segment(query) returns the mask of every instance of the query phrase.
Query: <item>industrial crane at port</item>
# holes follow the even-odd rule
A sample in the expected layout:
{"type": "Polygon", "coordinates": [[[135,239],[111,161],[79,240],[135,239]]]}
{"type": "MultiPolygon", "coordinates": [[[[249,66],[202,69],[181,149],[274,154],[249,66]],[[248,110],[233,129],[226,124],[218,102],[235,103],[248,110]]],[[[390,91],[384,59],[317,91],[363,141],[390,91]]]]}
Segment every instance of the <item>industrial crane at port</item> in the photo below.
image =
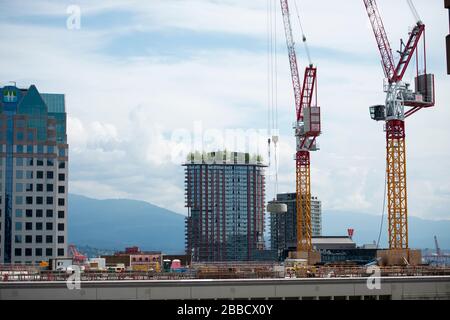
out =
{"type": "Polygon", "coordinates": [[[399,52],[399,58],[396,62],[375,0],[363,0],[375,37],[381,57],[384,74],[387,79],[384,90],[386,94],[385,105],[370,106],[370,115],[373,120],[385,122],[386,142],[386,172],[388,219],[389,246],[390,250],[408,250],[408,223],[407,200],[405,133],[405,120],[421,109],[431,107],[435,105],[434,74],[427,74],[426,62],[425,24],[421,20],[412,2],[407,1],[416,20],[416,24],[410,32],[406,45],[402,40],[399,52]],[[414,55],[416,60],[415,87],[413,91],[408,83],[403,82],[404,75],[414,55]],[[419,65],[419,41],[423,39],[423,65],[419,65]]]}
{"type": "MultiPolygon", "coordinates": [[[[296,139],[296,153],[295,157],[296,165],[296,194],[297,216],[297,252],[310,252],[312,249],[311,205],[311,188],[310,165],[310,151],[314,151],[318,150],[316,139],[321,134],[320,107],[316,106],[317,98],[315,94],[317,79],[317,68],[311,63],[306,67],[303,80],[303,87],[301,84],[298,68],[294,37],[292,31],[288,0],[280,0],[287,46],[295,101],[296,119],[294,126],[296,139]]],[[[306,42],[306,38],[303,34],[303,41],[306,42]]]]}

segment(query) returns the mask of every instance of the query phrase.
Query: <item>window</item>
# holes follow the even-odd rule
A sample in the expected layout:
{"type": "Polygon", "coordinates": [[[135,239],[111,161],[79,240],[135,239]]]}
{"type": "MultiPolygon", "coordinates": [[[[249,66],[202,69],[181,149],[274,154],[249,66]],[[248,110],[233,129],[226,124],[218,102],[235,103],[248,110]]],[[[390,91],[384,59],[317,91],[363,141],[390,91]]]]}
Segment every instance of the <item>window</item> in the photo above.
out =
{"type": "Polygon", "coordinates": [[[17,145],[16,150],[17,153],[23,153],[23,149],[24,151],[23,146],[24,145],[17,145]]]}
{"type": "Polygon", "coordinates": [[[36,187],[36,191],[41,192],[43,191],[43,184],[37,184],[36,187]]]}
{"type": "Polygon", "coordinates": [[[33,132],[29,131],[27,134],[27,137],[28,141],[32,141],[34,140],[34,136],[33,132]]]}
{"type": "Polygon", "coordinates": [[[38,145],[37,148],[37,153],[42,154],[44,153],[44,146],[42,145],[38,145]]]}
{"type": "Polygon", "coordinates": [[[48,205],[52,205],[53,203],[53,197],[47,197],[46,200],[46,204],[48,205]]]}
{"type": "Polygon", "coordinates": [[[23,184],[21,183],[16,183],[16,192],[23,192],[23,184]]]}
{"type": "Polygon", "coordinates": [[[58,186],[58,193],[62,194],[65,193],[65,186],[58,186]]]}
{"type": "Polygon", "coordinates": [[[46,243],[52,243],[53,242],[53,238],[52,235],[47,235],[46,238],[46,243]]]}
{"type": "Polygon", "coordinates": [[[15,243],[22,243],[22,236],[20,235],[15,235],[15,243]]]}
{"type": "Polygon", "coordinates": [[[36,204],[41,205],[43,204],[43,197],[39,196],[37,197],[36,198],[36,204]]]}
{"type": "Polygon", "coordinates": [[[37,166],[43,166],[44,164],[44,160],[41,158],[37,159],[36,162],[37,166]]]}
{"type": "Polygon", "coordinates": [[[15,230],[17,231],[21,231],[22,229],[22,222],[16,222],[15,225],[15,230]]]}
{"type": "Polygon", "coordinates": [[[33,179],[33,171],[27,171],[26,174],[26,178],[29,179],[33,179]]]}
{"type": "Polygon", "coordinates": [[[50,153],[54,153],[54,147],[52,146],[47,146],[47,153],[52,154],[50,153]]]}
{"type": "Polygon", "coordinates": [[[21,183],[16,183],[16,192],[23,192],[23,184],[21,183]]]}
{"type": "Polygon", "coordinates": [[[15,248],[15,256],[21,256],[22,255],[22,251],[21,248],[15,248]]]}
{"type": "Polygon", "coordinates": [[[37,222],[36,225],[36,230],[42,230],[43,228],[43,223],[41,222],[37,222]]]}
{"type": "Polygon", "coordinates": [[[65,174],[64,173],[60,173],[58,176],[58,180],[61,181],[65,181],[65,174]]]}
{"type": "Polygon", "coordinates": [[[65,162],[64,161],[60,161],[58,165],[58,166],[60,169],[64,169],[65,167],[65,162]]]}
{"type": "Polygon", "coordinates": [[[58,201],[58,206],[64,206],[65,204],[65,199],[63,198],[59,198],[58,201]]]}
{"type": "Polygon", "coordinates": [[[59,244],[64,243],[64,236],[58,236],[58,242],[59,244]]]}
{"type": "Polygon", "coordinates": [[[64,231],[64,223],[58,223],[58,231],[64,231]]]}
{"type": "Polygon", "coordinates": [[[43,210],[41,209],[37,209],[36,212],[36,217],[38,218],[42,218],[43,216],[43,210]]]}
{"type": "Polygon", "coordinates": [[[21,170],[16,170],[16,179],[23,179],[23,171],[21,170]]]}
{"type": "Polygon", "coordinates": [[[26,235],[25,238],[25,242],[28,243],[32,243],[32,236],[30,235],[26,235]]]}
{"type": "Polygon", "coordinates": [[[27,196],[26,199],[26,204],[28,205],[32,205],[33,203],[33,197],[29,196],[27,196]]]}
{"type": "Polygon", "coordinates": [[[59,154],[59,157],[64,157],[65,155],[65,149],[60,149],[58,150],[59,154]]]}
{"type": "Polygon", "coordinates": [[[37,179],[43,179],[44,173],[43,175],[43,171],[37,171],[36,175],[37,179]]]}
{"type": "Polygon", "coordinates": [[[35,255],[38,256],[42,256],[42,248],[36,248],[35,251],[35,255]]]}
{"type": "Polygon", "coordinates": [[[53,184],[47,184],[47,192],[53,192],[53,184]]]}
{"type": "Polygon", "coordinates": [[[23,166],[23,158],[16,158],[16,166],[23,166]]]}
{"type": "Polygon", "coordinates": [[[27,145],[27,152],[28,154],[32,154],[33,152],[33,146],[31,145],[27,145]]]}
{"type": "Polygon", "coordinates": [[[27,218],[31,218],[33,216],[32,211],[33,213],[32,209],[26,209],[26,216],[27,218]]]}
{"type": "Polygon", "coordinates": [[[42,235],[36,235],[36,243],[42,243],[42,235]]]}
{"type": "Polygon", "coordinates": [[[32,223],[30,222],[26,222],[25,227],[26,230],[32,230],[32,223]]]}
{"type": "Polygon", "coordinates": [[[54,166],[54,160],[52,159],[47,159],[47,166],[54,166]]]}
{"type": "Polygon", "coordinates": [[[47,179],[53,179],[54,175],[53,176],[53,171],[47,171],[46,173],[47,179]]]}
{"type": "Polygon", "coordinates": [[[33,184],[29,183],[27,183],[26,186],[26,192],[32,192],[33,190],[33,184]]]}
{"type": "Polygon", "coordinates": [[[46,217],[48,218],[52,218],[53,216],[53,210],[49,209],[47,210],[46,211],[46,217]]]}
{"type": "Polygon", "coordinates": [[[24,139],[24,132],[20,131],[16,133],[16,140],[23,141],[24,139]]]}
{"type": "Polygon", "coordinates": [[[63,219],[65,216],[64,211],[58,211],[58,218],[63,219]]]}
{"type": "Polygon", "coordinates": [[[64,256],[64,248],[58,248],[58,256],[64,256]]]}
{"type": "Polygon", "coordinates": [[[15,216],[19,218],[22,217],[22,209],[16,209],[15,214],[15,216]]]}
{"type": "Polygon", "coordinates": [[[32,256],[32,249],[30,248],[26,248],[25,251],[25,256],[32,256]]]}
{"type": "Polygon", "coordinates": [[[33,166],[34,164],[33,158],[27,158],[27,165],[29,166],[33,166]]]}
{"type": "Polygon", "coordinates": [[[52,256],[52,248],[46,248],[46,256],[52,256]]]}
{"type": "Polygon", "coordinates": [[[46,230],[53,230],[53,223],[49,222],[47,222],[46,225],[46,230]]]}
{"type": "Polygon", "coordinates": [[[21,196],[16,196],[16,204],[18,205],[22,205],[23,203],[23,197],[21,196]]]}

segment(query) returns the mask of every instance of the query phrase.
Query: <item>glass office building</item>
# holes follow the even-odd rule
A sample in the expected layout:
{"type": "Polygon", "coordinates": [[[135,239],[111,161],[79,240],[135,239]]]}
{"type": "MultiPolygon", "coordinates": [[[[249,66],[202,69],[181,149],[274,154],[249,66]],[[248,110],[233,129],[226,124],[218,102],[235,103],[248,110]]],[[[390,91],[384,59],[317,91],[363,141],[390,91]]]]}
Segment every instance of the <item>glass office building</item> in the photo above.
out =
{"type": "Polygon", "coordinates": [[[14,86],[6,86],[0,89],[0,263],[32,264],[67,255],[67,224],[68,148],[66,130],[65,98],[63,94],[41,94],[33,84],[27,89],[21,89],[14,86]]]}
{"type": "MultiPolygon", "coordinates": [[[[283,214],[278,214],[274,213],[270,214],[271,249],[277,251],[278,259],[282,260],[286,255],[287,252],[296,248],[297,230],[296,231],[297,221],[296,193],[286,193],[284,194],[278,194],[276,200],[287,205],[287,213],[283,214]]],[[[321,201],[316,197],[311,197],[311,216],[312,236],[315,237],[321,236],[322,232],[322,216],[321,201]]]]}
{"type": "Polygon", "coordinates": [[[260,157],[242,153],[215,152],[206,154],[190,154],[185,165],[185,182],[186,204],[188,215],[186,219],[186,253],[192,255],[192,261],[246,261],[257,260],[257,256],[264,248],[264,242],[265,182],[264,171],[265,167],[262,163],[260,157]]]}

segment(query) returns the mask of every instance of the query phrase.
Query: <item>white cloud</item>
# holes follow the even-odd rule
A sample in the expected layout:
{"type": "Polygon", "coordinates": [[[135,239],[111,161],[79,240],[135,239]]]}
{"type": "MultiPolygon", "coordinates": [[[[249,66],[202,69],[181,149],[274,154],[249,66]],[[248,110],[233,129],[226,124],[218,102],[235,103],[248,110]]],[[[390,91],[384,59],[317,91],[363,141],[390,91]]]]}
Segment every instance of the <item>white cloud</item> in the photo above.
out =
{"type": "MultiPolygon", "coordinates": [[[[42,92],[66,92],[70,149],[70,191],[102,198],[122,197],[146,200],[184,214],[183,168],[171,161],[171,152],[176,144],[170,138],[175,129],[192,131],[195,121],[201,121],[205,129],[266,128],[266,53],[233,48],[209,51],[202,47],[194,48],[191,54],[172,61],[157,53],[121,57],[107,54],[101,50],[117,36],[139,31],[179,28],[201,32],[243,35],[260,42],[266,35],[266,1],[167,1],[78,1],[84,15],[93,16],[109,11],[125,10],[133,23],[128,25],[91,29],[83,25],[80,31],[66,31],[64,22],[60,27],[2,22],[0,38],[0,65],[3,81],[16,80],[21,87],[35,83],[42,92]]],[[[326,6],[317,1],[303,0],[302,15],[310,44],[315,47],[330,50],[328,54],[317,52],[315,62],[319,67],[319,99],[323,115],[323,134],[319,140],[322,150],[312,154],[313,193],[322,198],[324,208],[379,213],[383,197],[385,150],[382,126],[368,119],[368,106],[384,101],[381,81],[382,73],[374,39],[361,1],[329,1],[326,6]]],[[[436,218],[449,218],[448,208],[450,171],[446,168],[450,160],[448,119],[450,110],[445,107],[450,98],[450,79],[444,75],[443,55],[444,45],[443,37],[447,33],[446,13],[440,4],[422,0],[415,2],[424,21],[428,23],[429,67],[436,72],[437,108],[425,110],[407,121],[409,205],[411,215],[436,218]]],[[[295,186],[294,139],[291,127],[294,117],[290,76],[286,53],[279,51],[280,169],[280,192],[293,191],[295,186]]],[[[392,42],[406,36],[407,26],[413,24],[406,3],[378,0],[392,42]]],[[[10,16],[53,15],[65,16],[66,3],[27,1],[10,5],[2,14],[10,16]]],[[[267,198],[272,198],[273,177],[269,178],[267,198]]],[[[285,44],[280,18],[279,33],[280,48],[285,44]]],[[[301,66],[307,62],[302,54],[299,59],[301,66]]],[[[264,143],[259,147],[264,157],[266,153],[264,143]]]]}

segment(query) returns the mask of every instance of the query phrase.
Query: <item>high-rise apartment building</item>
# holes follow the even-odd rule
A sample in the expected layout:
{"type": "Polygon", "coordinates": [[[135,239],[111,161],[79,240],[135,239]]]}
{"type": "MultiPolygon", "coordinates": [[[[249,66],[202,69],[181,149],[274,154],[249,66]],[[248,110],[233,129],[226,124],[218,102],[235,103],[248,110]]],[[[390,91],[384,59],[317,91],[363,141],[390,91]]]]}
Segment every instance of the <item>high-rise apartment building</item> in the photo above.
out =
{"type": "MultiPolygon", "coordinates": [[[[296,193],[286,193],[284,194],[278,194],[276,200],[287,205],[287,212],[282,214],[272,213],[270,215],[271,247],[271,249],[277,251],[279,259],[283,258],[286,254],[287,251],[292,250],[296,248],[297,234],[297,216],[296,193]]],[[[311,216],[312,236],[315,237],[321,236],[322,232],[322,226],[321,201],[316,197],[311,197],[311,216]]]]}
{"type": "Polygon", "coordinates": [[[185,165],[186,206],[188,210],[188,216],[186,220],[186,253],[192,255],[192,261],[242,261],[257,260],[258,252],[263,253],[264,245],[265,180],[264,173],[265,167],[258,156],[251,156],[245,153],[227,152],[218,152],[206,154],[190,154],[185,165]]]}
{"type": "Polygon", "coordinates": [[[67,255],[67,203],[68,181],[68,148],[66,130],[65,98],[63,94],[52,94],[40,93],[33,84],[27,89],[21,89],[14,86],[6,86],[0,89],[0,263],[27,263],[32,264],[67,255]]]}

